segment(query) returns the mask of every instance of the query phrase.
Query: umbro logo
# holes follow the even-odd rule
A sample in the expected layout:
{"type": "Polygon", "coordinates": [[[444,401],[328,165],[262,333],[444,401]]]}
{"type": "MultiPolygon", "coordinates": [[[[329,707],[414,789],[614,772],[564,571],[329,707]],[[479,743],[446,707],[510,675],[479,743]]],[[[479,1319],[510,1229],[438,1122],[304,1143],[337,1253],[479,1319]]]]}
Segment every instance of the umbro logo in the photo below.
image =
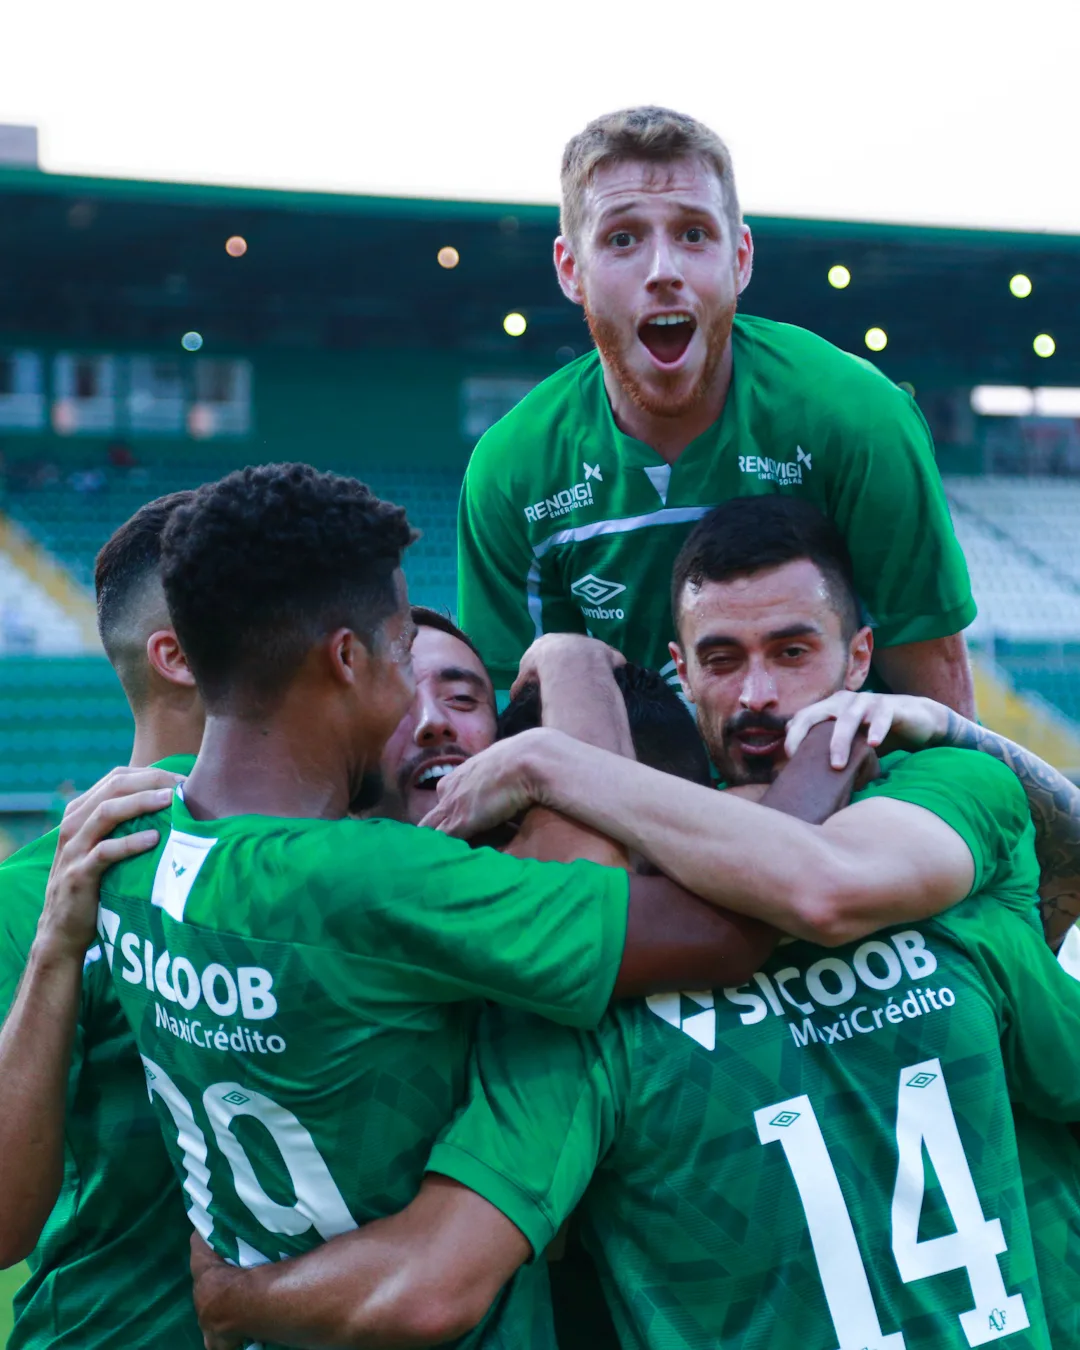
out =
{"type": "Polygon", "coordinates": [[[601,604],[626,590],[624,585],[601,579],[592,574],[587,574],[572,583],[570,590],[572,594],[593,604],[601,604]]]}

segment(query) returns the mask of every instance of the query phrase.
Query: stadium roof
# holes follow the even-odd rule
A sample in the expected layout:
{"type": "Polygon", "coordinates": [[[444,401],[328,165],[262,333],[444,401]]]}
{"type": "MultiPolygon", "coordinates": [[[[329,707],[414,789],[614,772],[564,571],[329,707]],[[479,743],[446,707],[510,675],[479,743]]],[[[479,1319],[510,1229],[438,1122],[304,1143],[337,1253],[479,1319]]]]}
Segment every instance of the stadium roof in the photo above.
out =
{"type": "MultiPolygon", "coordinates": [[[[0,169],[0,338],[7,342],[32,337],[90,346],[158,343],[171,348],[192,328],[203,334],[208,351],[274,346],[302,348],[439,347],[548,356],[561,346],[583,350],[588,340],[580,314],[558,291],[550,260],[558,213],[547,206],[316,193],[75,177],[24,169],[0,169]],[[503,332],[502,319],[509,310],[525,314],[528,330],[516,341],[503,332]],[[460,265],[444,270],[435,258],[444,245],[458,250],[460,265]],[[224,242],[237,234],[248,243],[244,257],[229,257],[224,242]]],[[[754,278],[743,300],[746,311],[805,325],[845,348],[868,355],[862,336],[872,326],[886,330],[889,346],[873,359],[897,379],[1045,384],[1080,384],[1080,236],[751,217],[757,252],[754,278]],[[1031,344],[1038,333],[1051,333],[1058,349],[1050,361],[1036,357],[1031,344]],[[841,291],[830,286],[826,273],[835,263],[849,268],[852,283],[841,291]],[[1017,300],[1008,289],[1015,273],[1031,277],[1031,297],[1017,300]]]]}

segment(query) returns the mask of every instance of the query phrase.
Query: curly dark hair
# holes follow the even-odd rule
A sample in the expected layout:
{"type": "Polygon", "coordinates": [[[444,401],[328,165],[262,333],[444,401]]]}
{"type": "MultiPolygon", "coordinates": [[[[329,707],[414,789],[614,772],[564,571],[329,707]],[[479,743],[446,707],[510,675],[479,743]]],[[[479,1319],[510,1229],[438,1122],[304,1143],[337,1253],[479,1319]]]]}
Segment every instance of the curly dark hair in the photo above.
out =
{"type": "Polygon", "coordinates": [[[240,706],[259,710],[283,692],[313,644],[336,627],[350,627],[370,648],[376,645],[380,626],[397,608],[394,574],[408,545],[417,537],[402,508],[378,499],[362,482],[297,463],[247,467],[197,490],[190,502],[173,512],[162,540],[162,579],[175,630],[208,709],[240,706]]]}

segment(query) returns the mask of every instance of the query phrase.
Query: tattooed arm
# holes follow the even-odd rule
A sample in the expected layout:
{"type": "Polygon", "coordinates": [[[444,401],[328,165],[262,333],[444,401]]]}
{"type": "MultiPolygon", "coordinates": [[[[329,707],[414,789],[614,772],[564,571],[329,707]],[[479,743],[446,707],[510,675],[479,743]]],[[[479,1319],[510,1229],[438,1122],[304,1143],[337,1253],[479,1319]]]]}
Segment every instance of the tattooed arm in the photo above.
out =
{"type": "Polygon", "coordinates": [[[942,745],[985,752],[1004,762],[1016,775],[1025,790],[1036,831],[1036,851],[1041,871],[1040,908],[1046,940],[1055,952],[1080,914],[1080,788],[1029,750],[931,700],[913,696],[842,692],[794,715],[788,727],[786,751],[791,756],[811,726],[826,720],[835,720],[831,752],[833,766],[845,763],[853,736],[860,727],[867,727],[867,743],[877,748],[889,734],[907,748],[942,745]]]}

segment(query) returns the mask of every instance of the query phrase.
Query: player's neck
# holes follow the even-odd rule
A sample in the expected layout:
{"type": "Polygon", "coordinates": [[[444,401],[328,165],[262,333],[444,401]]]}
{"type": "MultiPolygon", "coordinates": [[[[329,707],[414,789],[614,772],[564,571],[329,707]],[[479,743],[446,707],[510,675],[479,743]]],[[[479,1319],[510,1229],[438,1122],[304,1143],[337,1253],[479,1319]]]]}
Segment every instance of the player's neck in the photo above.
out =
{"type": "Polygon", "coordinates": [[[182,709],[172,706],[153,706],[140,712],[135,719],[135,734],[129,764],[133,767],[145,767],[174,755],[198,755],[202,734],[202,717],[192,706],[182,709]]]}
{"type": "Polygon", "coordinates": [[[674,464],[688,445],[712,426],[721,417],[731,381],[732,369],[732,349],[730,338],[706,395],[686,413],[678,417],[657,416],[642,409],[624,389],[612,371],[603,363],[605,385],[616,424],[626,434],[651,447],[669,464],[674,464]]]}
{"type": "Polygon", "coordinates": [[[303,725],[294,717],[275,715],[260,719],[242,719],[234,716],[208,715],[199,756],[184,789],[185,803],[196,819],[215,819],[239,815],[258,815],[300,819],[340,819],[347,814],[349,803],[348,779],[334,750],[308,716],[303,725]]]}

